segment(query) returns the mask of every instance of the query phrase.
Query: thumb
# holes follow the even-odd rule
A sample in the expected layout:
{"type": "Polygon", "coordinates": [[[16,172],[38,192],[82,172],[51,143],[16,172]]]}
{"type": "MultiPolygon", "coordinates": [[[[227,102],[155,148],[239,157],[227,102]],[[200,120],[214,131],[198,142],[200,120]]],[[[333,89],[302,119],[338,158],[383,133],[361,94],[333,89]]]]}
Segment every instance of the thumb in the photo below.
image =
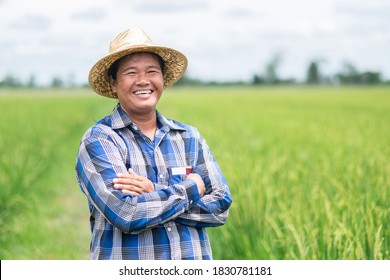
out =
{"type": "Polygon", "coordinates": [[[128,171],[130,175],[133,175],[133,178],[140,180],[141,178],[141,176],[134,172],[132,168],[129,168],[128,171]]]}
{"type": "Polygon", "coordinates": [[[132,170],[134,169],[130,168],[128,170],[129,174],[138,175],[132,170]]]}

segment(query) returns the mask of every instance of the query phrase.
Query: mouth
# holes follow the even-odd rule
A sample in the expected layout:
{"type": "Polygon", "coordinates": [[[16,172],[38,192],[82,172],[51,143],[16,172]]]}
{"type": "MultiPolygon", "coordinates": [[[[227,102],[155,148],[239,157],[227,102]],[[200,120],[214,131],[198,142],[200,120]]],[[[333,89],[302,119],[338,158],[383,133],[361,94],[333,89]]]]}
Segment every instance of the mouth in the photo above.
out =
{"type": "Polygon", "coordinates": [[[141,95],[152,94],[153,92],[153,90],[138,90],[140,91],[136,91],[132,92],[132,94],[137,95],[141,95]]]}

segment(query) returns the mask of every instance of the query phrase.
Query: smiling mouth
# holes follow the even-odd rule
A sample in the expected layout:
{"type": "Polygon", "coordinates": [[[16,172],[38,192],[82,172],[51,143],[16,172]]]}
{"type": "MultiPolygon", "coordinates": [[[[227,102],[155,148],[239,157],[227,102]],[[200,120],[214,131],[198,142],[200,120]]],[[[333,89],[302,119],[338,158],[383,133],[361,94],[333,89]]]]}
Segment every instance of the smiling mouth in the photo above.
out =
{"type": "Polygon", "coordinates": [[[136,91],[132,93],[135,95],[142,95],[151,94],[154,92],[151,90],[139,90],[141,91],[136,91]]]}

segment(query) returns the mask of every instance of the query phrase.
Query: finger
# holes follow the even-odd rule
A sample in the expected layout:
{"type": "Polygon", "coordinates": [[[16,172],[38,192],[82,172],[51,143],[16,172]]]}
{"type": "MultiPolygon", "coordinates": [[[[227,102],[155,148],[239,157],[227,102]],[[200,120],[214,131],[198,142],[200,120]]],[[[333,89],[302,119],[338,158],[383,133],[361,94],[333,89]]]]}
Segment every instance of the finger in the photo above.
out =
{"type": "Polygon", "coordinates": [[[122,184],[131,185],[138,184],[139,180],[135,178],[127,178],[123,177],[121,178],[117,178],[113,179],[113,183],[115,184],[119,183],[117,184],[122,184]]]}
{"type": "Polygon", "coordinates": [[[122,193],[134,195],[138,195],[146,193],[144,191],[140,189],[130,188],[128,186],[124,186],[118,185],[119,186],[114,186],[117,190],[122,192],[122,193]]]}
{"type": "Polygon", "coordinates": [[[143,180],[139,178],[131,178],[127,179],[119,179],[117,183],[123,184],[126,185],[130,185],[134,187],[140,188],[144,188],[143,187],[145,184],[144,180],[143,180]]]}
{"type": "Polygon", "coordinates": [[[141,195],[138,193],[127,190],[122,190],[122,193],[131,195],[136,196],[141,195]]]}
{"type": "Polygon", "coordinates": [[[128,174],[133,177],[139,180],[140,180],[144,177],[139,175],[132,169],[130,167],[128,170],[129,173],[128,174]]]}
{"type": "Polygon", "coordinates": [[[122,174],[121,172],[121,174],[117,174],[117,177],[115,178],[131,178],[136,176],[137,175],[126,173],[122,174]]]}
{"type": "Polygon", "coordinates": [[[128,174],[121,174],[120,178],[119,176],[113,179],[113,182],[116,183],[120,183],[129,184],[140,181],[140,176],[127,173],[128,174]]]}
{"type": "Polygon", "coordinates": [[[130,184],[124,184],[116,183],[115,185],[114,183],[114,188],[117,189],[127,190],[132,191],[139,193],[142,193],[142,188],[136,185],[130,184]]]}
{"type": "Polygon", "coordinates": [[[132,168],[129,168],[128,170],[129,174],[137,175],[139,175],[135,173],[132,168]]]}

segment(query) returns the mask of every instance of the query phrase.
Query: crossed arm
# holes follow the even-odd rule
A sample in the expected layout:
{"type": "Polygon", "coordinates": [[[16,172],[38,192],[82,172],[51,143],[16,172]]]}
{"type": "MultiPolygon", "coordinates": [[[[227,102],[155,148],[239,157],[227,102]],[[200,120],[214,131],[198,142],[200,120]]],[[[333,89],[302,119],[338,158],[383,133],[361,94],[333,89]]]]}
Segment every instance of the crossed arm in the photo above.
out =
{"type": "Polygon", "coordinates": [[[200,151],[202,160],[199,165],[194,167],[194,173],[189,174],[184,181],[165,187],[158,187],[147,178],[137,174],[131,170],[127,170],[119,149],[109,138],[103,139],[95,139],[91,138],[82,142],[76,167],[77,177],[81,188],[88,198],[91,205],[95,208],[112,224],[125,232],[136,232],[159,225],[171,220],[190,226],[219,226],[226,222],[231,201],[230,192],[217,164],[209,151],[200,151]]]}
{"type": "MultiPolygon", "coordinates": [[[[137,174],[130,168],[127,173],[122,174],[122,173],[117,174],[117,178],[113,179],[114,188],[120,190],[125,194],[129,194],[135,196],[155,191],[154,183],[146,177],[137,174]]],[[[186,178],[189,180],[193,180],[196,183],[200,197],[203,197],[205,190],[205,185],[202,179],[199,174],[193,173],[189,173],[186,178]]]]}

